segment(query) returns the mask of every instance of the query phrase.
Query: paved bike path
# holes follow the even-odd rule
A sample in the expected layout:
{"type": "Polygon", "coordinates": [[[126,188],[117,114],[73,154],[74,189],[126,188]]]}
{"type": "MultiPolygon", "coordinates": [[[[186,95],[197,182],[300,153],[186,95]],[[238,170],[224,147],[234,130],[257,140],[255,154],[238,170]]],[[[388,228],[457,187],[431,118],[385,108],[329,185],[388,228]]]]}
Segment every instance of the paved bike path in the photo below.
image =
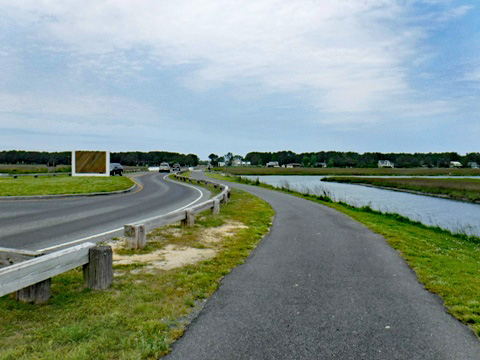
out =
{"type": "Polygon", "coordinates": [[[256,187],[230,183],[230,186],[246,190],[264,199],[271,204],[276,213],[270,234],[266,236],[248,259],[224,278],[217,292],[210,298],[198,317],[187,329],[183,337],[174,344],[172,352],[166,359],[411,359],[480,359],[480,342],[469,329],[447,313],[439,297],[426,291],[418,282],[414,273],[383,238],[345,215],[327,207],[289,195],[256,187]]]}

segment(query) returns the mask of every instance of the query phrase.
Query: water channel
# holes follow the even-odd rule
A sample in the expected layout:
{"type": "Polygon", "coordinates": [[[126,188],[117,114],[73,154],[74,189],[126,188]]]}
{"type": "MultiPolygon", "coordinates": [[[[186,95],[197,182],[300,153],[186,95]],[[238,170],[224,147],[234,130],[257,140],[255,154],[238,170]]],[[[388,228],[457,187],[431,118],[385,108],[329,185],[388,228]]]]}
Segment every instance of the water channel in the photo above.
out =
{"type": "Polygon", "coordinates": [[[355,206],[363,206],[368,205],[376,210],[400,214],[428,225],[438,226],[456,232],[480,236],[480,205],[457,201],[382,189],[375,188],[359,185],[324,182],[319,181],[325,176],[244,176],[254,180],[258,177],[261,182],[278,187],[289,186],[292,190],[296,190],[304,193],[308,191],[313,194],[320,194],[324,192],[335,201],[342,201],[355,206]]]}

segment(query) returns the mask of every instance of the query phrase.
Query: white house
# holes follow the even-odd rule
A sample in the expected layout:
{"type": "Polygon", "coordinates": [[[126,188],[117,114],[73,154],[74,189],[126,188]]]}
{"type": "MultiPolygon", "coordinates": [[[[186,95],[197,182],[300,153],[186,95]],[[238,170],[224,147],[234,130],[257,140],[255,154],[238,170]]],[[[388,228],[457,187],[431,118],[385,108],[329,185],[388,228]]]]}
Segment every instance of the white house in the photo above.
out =
{"type": "Polygon", "coordinates": [[[449,167],[452,168],[461,168],[462,166],[462,164],[460,162],[456,161],[450,161],[450,163],[449,167]]]}
{"type": "Polygon", "coordinates": [[[249,162],[243,161],[239,159],[236,159],[232,161],[232,166],[247,166],[251,165],[251,162],[249,162]]]}
{"type": "Polygon", "coordinates": [[[477,162],[468,162],[468,164],[467,164],[469,167],[477,169],[480,168],[480,167],[477,162]]]}
{"type": "Polygon", "coordinates": [[[272,162],[268,162],[266,165],[266,167],[280,167],[279,162],[275,162],[271,161],[272,162]]]}
{"type": "Polygon", "coordinates": [[[390,160],[379,160],[378,162],[378,166],[379,168],[383,168],[387,167],[394,168],[395,163],[388,161],[390,160]]]}
{"type": "Polygon", "coordinates": [[[226,163],[224,162],[218,162],[218,166],[221,167],[225,167],[226,165],[226,163]]]}
{"type": "Polygon", "coordinates": [[[299,163],[289,163],[291,164],[287,164],[286,167],[287,168],[294,168],[301,167],[301,164],[299,163]]]}

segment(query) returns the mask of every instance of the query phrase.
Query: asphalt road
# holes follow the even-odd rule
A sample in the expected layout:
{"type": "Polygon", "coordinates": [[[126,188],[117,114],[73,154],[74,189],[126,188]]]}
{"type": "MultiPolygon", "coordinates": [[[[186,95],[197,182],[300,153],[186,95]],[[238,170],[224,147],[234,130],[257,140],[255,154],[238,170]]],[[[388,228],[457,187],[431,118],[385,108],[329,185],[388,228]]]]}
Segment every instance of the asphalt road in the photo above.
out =
{"type": "Polygon", "coordinates": [[[208,191],[165,179],[165,174],[157,173],[149,173],[133,177],[135,181],[142,186],[141,190],[124,194],[37,200],[0,200],[0,247],[33,250],[53,249],[57,246],[90,236],[120,228],[114,235],[120,234],[124,224],[167,213],[197,201],[205,200],[209,195],[208,191]]]}
{"type": "Polygon", "coordinates": [[[382,237],[344,215],[324,206],[288,195],[260,188],[230,183],[232,187],[244,189],[268,201],[277,212],[271,232],[259,245],[248,259],[224,278],[218,290],[207,302],[200,314],[187,329],[183,337],[174,344],[172,353],[167,359],[350,359],[480,359],[480,342],[469,329],[447,313],[439,297],[426,291],[418,282],[414,273],[382,237]]]}

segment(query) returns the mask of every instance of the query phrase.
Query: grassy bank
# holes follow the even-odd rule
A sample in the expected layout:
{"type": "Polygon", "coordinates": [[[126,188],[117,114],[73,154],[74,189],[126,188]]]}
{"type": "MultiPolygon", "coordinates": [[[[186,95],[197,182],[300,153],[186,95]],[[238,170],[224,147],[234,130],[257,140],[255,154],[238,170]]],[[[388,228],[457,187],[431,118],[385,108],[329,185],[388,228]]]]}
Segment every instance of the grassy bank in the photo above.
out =
{"type": "Polygon", "coordinates": [[[130,188],[133,184],[132,180],[126,177],[45,177],[40,177],[36,178],[30,177],[6,178],[0,178],[0,196],[22,196],[45,195],[76,194],[116,191],[130,188]]]}
{"type": "MultiPolygon", "coordinates": [[[[437,227],[430,227],[397,214],[383,213],[373,210],[369,207],[356,208],[344,203],[335,203],[325,195],[315,196],[296,192],[286,189],[275,189],[331,207],[350,216],[375,232],[382,235],[392,247],[399,251],[402,256],[416,273],[420,282],[424,284],[426,289],[439,295],[450,313],[471,328],[480,337],[480,238],[459,234],[455,234],[437,227]]],[[[272,189],[272,186],[245,179],[208,174],[219,179],[241,182],[272,189]]]]}
{"type": "Polygon", "coordinates": [[[439,176],[443,175],[458,176],[480,176],[480,169],[460,168],[462,169],[446,168],[277,168],[255,167],[226,167],[224,168],[216,168],[215,170],[221,171],[235,175],[351,175],[360,176],[364,175],[375,176],[387,175],[394,176],[439,176]]]}
{"type": "Polygon", "coordinates": [[[454,179],[410,178],[372,178],[350,177],[329,177],[321,180],[323,181],[356,184],[365,184],[379,187],[383,187],[420,192],[429,195],[439,195],[454,199],[471,201],[473,202],[480,201],[480,179],[454,179]]]}
{"type": "Polygon", "coordinates": [[[112,287],[107,291],[91,291],[84,288],[81,268],[52,278],[52,297],[45,306],[16,303],[10,296],[0,297],[0,359],[155,359],[168,352],[172,342],[181,336],[187,323],[218,286],[222,278],[243,261],[269,229],[273,211],[267,203],[247,193],[234,190],[228,205],[222,206],[220,215],[212,215],[208,212],[198,215],[194,228],[183,228],[179,225],[166,226],[149,233],[147,247],[137,254],[122,248],[121,241],[113,243],[115,249],[114,264],[115,279],[112,287]]]}

